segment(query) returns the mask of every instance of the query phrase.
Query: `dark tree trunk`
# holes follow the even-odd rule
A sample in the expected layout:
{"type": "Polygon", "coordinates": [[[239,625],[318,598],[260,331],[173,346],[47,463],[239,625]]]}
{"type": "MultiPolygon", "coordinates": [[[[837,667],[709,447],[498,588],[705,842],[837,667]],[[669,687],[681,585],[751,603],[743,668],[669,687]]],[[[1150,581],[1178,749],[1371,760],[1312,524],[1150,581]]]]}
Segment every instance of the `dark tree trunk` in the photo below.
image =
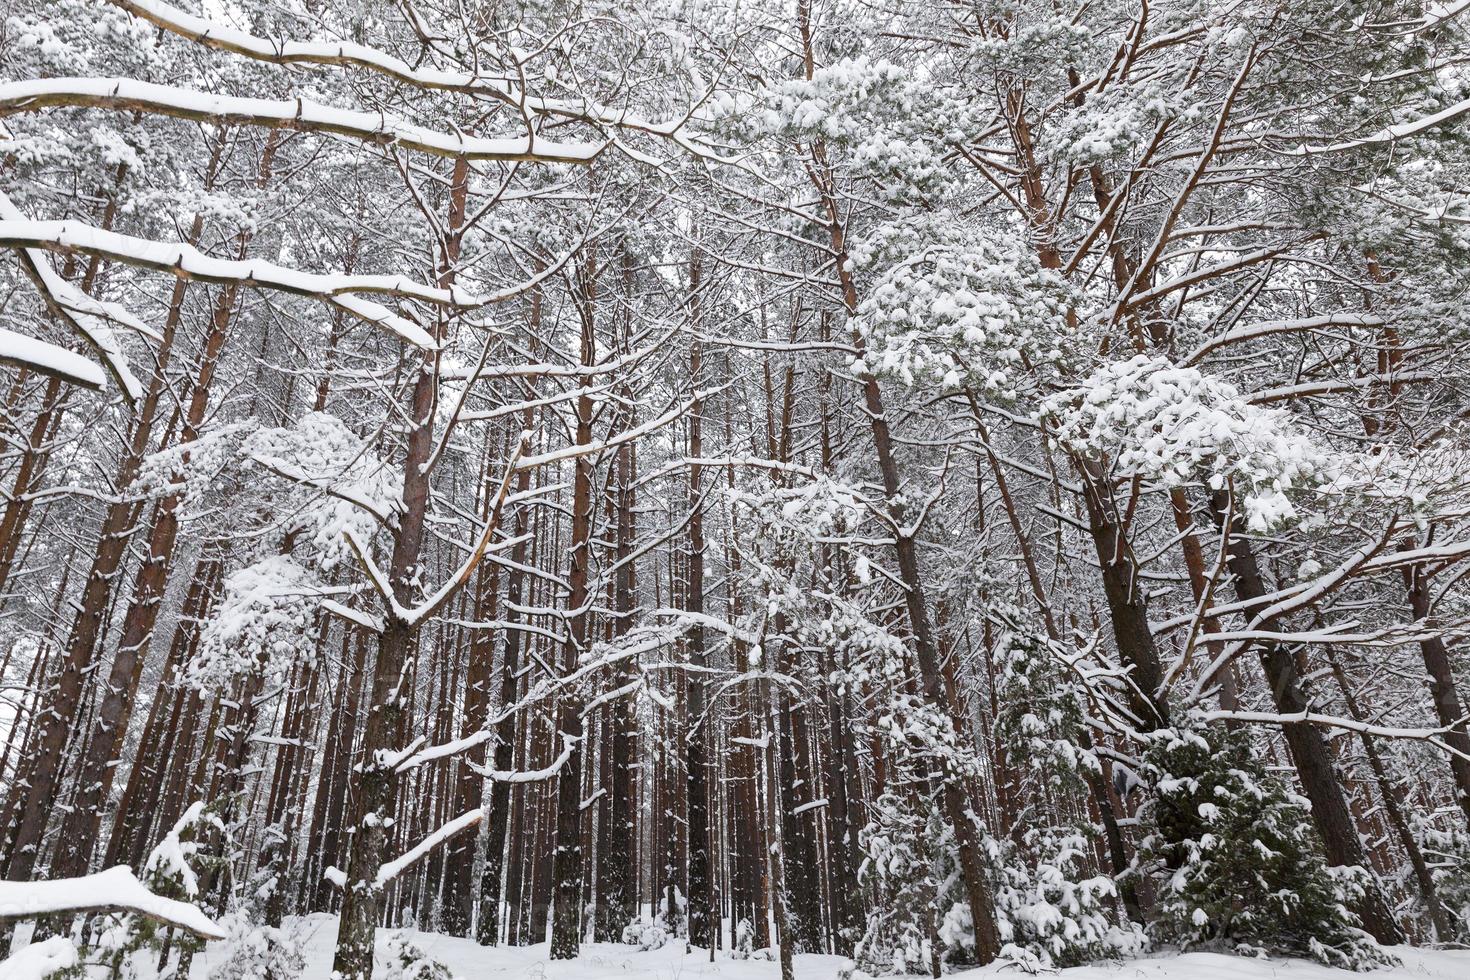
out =
{"type": "MultiPolygon", "coordinates": [[[[571,743],[570,755],[558,774],[553,870],[554,895],[551,949],[552,959],[572,959],[579,953],[581,941],[581,901],[584,867],[582,820],[582,774],[585,749],[581,697],[576,690],[567,690],[560,699],[558,734],[571,743]]],[[[561,668],[565,674],[574,671],[588,643],[591,553],[594,497],[592,456],[585,454],[576,456],[573,489],[569,587],[567,598],[567,639],[563,647],[561,668]]],[[[581,365],[590,366],[596,363],[595,321],[596,311],[596,253],[590,254],[580,279],[581,365]]],[[[594,403],[590,393],[591,376],[584,376],[576,405],[575,446],[591,446],[594,403]]]]}
{"type": "MultiPolygon", "coordinates": [[[[1332,751],[1318,726],[1307,723],[1287,723],[1282,728],[1304,791],[1311,804],[1311,815],[1324,844],[1328,861],[1335,866],[1357,866],[1369,870],[1358,830],[1333,763],[1332,751]]],[[[1230,512],[1229,490],[1219,490],[1212,495],[1211,507],[1222,533],[1230,534],[1227,562],[1240,600],[1251,604],[1244,613],[1248,620],[1265,605],[1266,587],[1245,530],[1243,518],[1237,512],[1229,528],[1225,527],[1226,514],[1230,512]]],[[[1258,654],[1277,710],[1286,716],[1310,711],[1293,651],[1273,641],[1260,641],[1258,654]]],[[[1403,942],[1404,937],[1375,879],[1355,909],[1365,930],[1386,946],[1403,942]]],[[[1274,619],[1261,624],[1260,629],[1276,631],[1283,625],[1274,619]]]]}
{"type": "MultiPolygon", "coordinates": [[[[375,878],[385,856],[388,839],[387,821],[394,815],[398,779],[392,768],[376,762],[378,753],[392,750],[408,726],[410,681],[415,669],[419,628],[387,610],[374,667],[346,868],[347,877],[333,968],[345,980],[370,980],[374,942],[382,890],[375,878]]],[[[428,467],[433,447],[438,381],[438,350],[422,351],[412,389],[410,430],[403,465],[403,507],[394,535],[389,577],[395,599],[401,607],[413,607],[421,564],[425,523],[430,501],[430,473],[428,467]]],[[[468,190],[468,164],[463,158],[456,160],[451,181],[450,210],[440,287],[454,285],[468,190]]],[[[446,324],[441,319],[436,328],[436,338],[443,338],[446,324]]]]}

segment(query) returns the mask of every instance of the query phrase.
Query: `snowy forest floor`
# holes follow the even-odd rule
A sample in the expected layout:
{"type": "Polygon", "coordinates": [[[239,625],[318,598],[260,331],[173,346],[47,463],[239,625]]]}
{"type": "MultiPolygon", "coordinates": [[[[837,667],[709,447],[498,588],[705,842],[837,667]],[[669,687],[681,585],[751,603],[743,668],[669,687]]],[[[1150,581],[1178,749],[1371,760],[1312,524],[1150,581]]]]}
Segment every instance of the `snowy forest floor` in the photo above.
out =
{"type": "MultiPolygon", "coordinates": [[[[429,933],[410,933],[417,946],[449,967],[459,980],[530,978],[537,980],[615,980],[634,977],[649,980],[776,980],[780,966],[772,960],[734,960],[723,950],[711,964],[706,950],[685,954],[680,944],[645,952],[625,945],[598,943],[584,945],[580,958],[569,961],[551,961],[548,945],[485,948],[469,940],[429,933]]],[[[1256,959],[1195,951],[1187,954],[1160,954],[1140,959],[1062,970],[1061,980],[1335,980],[1364,976],[1302,960],[1256,959]]],[[[1403,965],[1365,975],[1380,980],[1403,977],[1430,980],[1461,980],[1470,975],[1470,951],[1441,951],[1405,947],[1397,953],[1403,965]]],[[[303,941],[308,966],[300,980],[328,980],[336,933],[335,917],[316,915],[288,923],[303,941]]],[[[832,980],[847,961],[834,955],[798,955],[795,960],[797,980],[832,980]]],[[[225,943],[213,943],[195,963],[192,977],[207,977],[213,964],[227,952],[225,943]]],[[[990,975],[1020,975],[1012,968],[989,967],[950,975],[955,978],[978,978],[990,975]]],[[[385,973],[381,959],[390,930],[380,930],[378,977],[385,973]]]]}

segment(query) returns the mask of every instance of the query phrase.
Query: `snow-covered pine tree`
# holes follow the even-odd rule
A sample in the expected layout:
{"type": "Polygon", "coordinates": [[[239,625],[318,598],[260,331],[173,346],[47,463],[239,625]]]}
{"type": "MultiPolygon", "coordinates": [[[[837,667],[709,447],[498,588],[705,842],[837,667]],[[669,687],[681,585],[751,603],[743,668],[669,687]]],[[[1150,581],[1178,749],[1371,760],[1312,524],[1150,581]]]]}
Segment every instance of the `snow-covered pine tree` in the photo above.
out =
{"type": "Polygon", "coordinates": [[[1246,954],[1276,953],[1309,957],[1329,965],[1360,970],[1394,962],[1360,927],[1348,906],[1359,898],[1364,887],[1357,870],[1328,866],[1308,814],[1308,803],[1265,767],[1249,733],[1215,725],[1199,728],[1162,730],[1153,736],[1142,760],[1151,794],[1141,814],[1147,832],[1140,848],[1140,864],[1160,874],[1152,931],[1157,940],[1193,947],[1223,948],[1246,954]]]}
{"type": "Polygon", "coordinates": [[[939,787],[943,779],[963,779],[976,774],[977,762],[972,752],[964,750],[949,718],[911,694],[896,694],[877,724],[889,766],[887,789],[869,806],[869,821],[858,837],[864,856],[858,877],[876,892],[877,899],[868,915],[866,930],[853,955],[858,968],[869,974],[928,974],[938,977],[946,957],[963,962],[974,956],[973,928],[969,923],[954,831],[945,819],[939,787]]]}
{"type": "Polygon", "coordinates": [[[998,631],[992,656],[997,671],[994,737],[1006,747],[1010,764],[1018,775],[1019,806],[1012,837],[990,839],[996,878],[996,900],[1005,946],[1002,953],[1029,972],[1072,966],[1097,958],[1136,955],[1147,946],[1142,930],[1123,914],[1115,881],[1097,870],[1094,859],[1102,832],[1078,803],[1087,797],[1087,772],[1102,774],[1101,763],[1085,736],[1086,706],[1084,685],[1074,666],[1017,607],[1001,604],[989,612],[998,631]]]}

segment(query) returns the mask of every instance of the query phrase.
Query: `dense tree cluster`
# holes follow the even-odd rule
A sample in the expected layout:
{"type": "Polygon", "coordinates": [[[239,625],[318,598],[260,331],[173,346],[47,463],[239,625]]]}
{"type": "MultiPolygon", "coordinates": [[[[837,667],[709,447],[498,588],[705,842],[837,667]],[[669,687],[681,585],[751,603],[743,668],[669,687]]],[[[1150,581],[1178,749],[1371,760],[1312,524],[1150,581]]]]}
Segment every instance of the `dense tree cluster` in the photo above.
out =
{"type": "MultiPolygon", "coordinates": [[[[314,911],[340,914],[335,968],[345,980],[371,977],[375,929],[404,925],[575,956],[585,940],[759,950],[839,952],[870,975],[1007,959],[1032,972],[1169,944],[1286,952],[1361,969],[1391,959],[1390,946],[1470,937],[1470,743],[1463,695],[1470,558],[1470,2],[1408,0],[971,0],[533,0],[519,1],[9,0],[0,19],[0,870],[9,883],[81,878],[124,863],[147,890],[0,913],[35,925],[34,957],[187,975],[200,936],[230,935],[218,976],[287,976],[301,967],[287,920],[314,911]]],[[[446,971],[405,938],[393,939],[388,977],[438,978],[446,971]]]]}

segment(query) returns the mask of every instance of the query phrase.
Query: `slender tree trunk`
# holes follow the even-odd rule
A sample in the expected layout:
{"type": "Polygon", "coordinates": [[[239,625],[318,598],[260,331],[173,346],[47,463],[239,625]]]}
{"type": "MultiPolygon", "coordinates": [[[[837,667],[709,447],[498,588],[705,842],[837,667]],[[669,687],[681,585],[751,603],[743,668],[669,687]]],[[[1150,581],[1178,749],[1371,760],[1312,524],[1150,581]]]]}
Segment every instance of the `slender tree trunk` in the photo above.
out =
{"type": "MultiPolygon", "coordinates": [[[[622,696],[609,705],[604,719],[609,728],[608,791],[607,823],[598,853],[599,873],[597,940],[617,943],[636,912],[636,866],[634,862],[634,764],[637,745],[636,721],[631,697],[622,696]]],[[[617,451],[615,497],[616,513],[613,596],[612,638],[624,636],[632,622],[635,586],[633,545],[636,532],[634,511],[636,467],[632,443],[622,445],[617,451]]],[[[618,690],[634,680],[632,664],[621,665],[615,675],[618,690]]],[[[630,411],[624,425],[631,427],[633,420],[630,411]]]]}
{"type": "MultiPolygon", "coordinates": [[[[719,916],[712,900],[709,845],[709,724],[699,724],[706,710],[704,669],[706,665],[705,632],[698,619],[704,615],[704,555],[702,466],[689,465],[688,559],[683,608],[696,620],[686,634],[686,652],[691,669],[687,678],[687,714],[690,725],[699,727],[679,740],[685,756],[688,884],[687,903],[689,943],[712,950],[719,916]]],[[[700,257],[696,250],[689,263],[689,317],[694,330],[700,329],[703,281],[700,257]]],[[[696,396],[688,421],[688,450],[690,458],[702,457],[702,401],[696,396]]],[[[690,382],[697,391],[702,382],[701,346],[698,340],[690,340],[690,382]]]]}
{"type": "Polygon", "coordinates": [[[761,737],[765,745],[767,853],[767,864],[782,980],[795,980],[793,959],[795,939],[792,933],[787,899],[786,868],[782,823],[783,803],[780,750],[780,700],[768,679],[761,682],[762,700],[768,710],[761,737]]]}
{"type": "MultiPolygon", "coordinates": [[[[582,699],[578,691],[568,690],[561,695],[558,729],[562,739],[571,740],[571,753],[558,776],[553,870],[554,896],[551,949],[552,959],[572,959],[579,953],[581,940],[581,899],[584,864],[581,811],[583,759],[586,747],[583,728],[582,699]]],[[[567,638],[563,647],[561,668],[566,674],[574,671],[588,642],[591,556],[594,495],[592,457],[586,454],[576,457],[573,484],[569,588],[567,598],[567,638]]],[[[580,281],[581,365],[590,366],[596,363],[595,325],[596,307],[596,253],[589,254],[580,281]]],[[[590,375],[584,375],[576,405],[575,445],[591,445],[594,407],[590,375]]]]}
{"type": "Polygon", "coordinates": [[[48,382],[42,395],[43,409],[38,415],[21,450],[21,460],[17,466],[14,487],[0,520],[0,604],[2,604],[24,528],[30,516],[32,501],[30,495],[41,481],[49,454],[49,445],[65,417],[67,388],[63,388],[61,379],[53,377],[48,382]]]}

